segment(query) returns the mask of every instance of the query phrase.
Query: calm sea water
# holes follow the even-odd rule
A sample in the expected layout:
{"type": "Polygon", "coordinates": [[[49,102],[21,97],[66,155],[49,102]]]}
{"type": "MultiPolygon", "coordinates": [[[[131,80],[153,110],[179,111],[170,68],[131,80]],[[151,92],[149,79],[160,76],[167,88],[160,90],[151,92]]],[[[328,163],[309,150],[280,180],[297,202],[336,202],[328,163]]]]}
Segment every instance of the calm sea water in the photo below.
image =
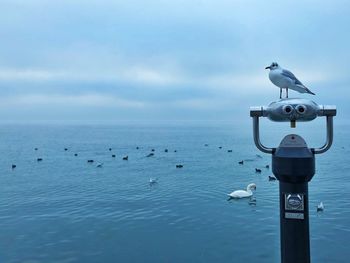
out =
{"type": "MultiPolygon", "coordinates": [[[[238,124],[185,124],[135,125],[0,125],[0,230],[0,262],[212,262],[279,262],[279,215],[278,182],[269,182],[267,178],[271,171],[263,167],[270,162],[270,156],[258,152],[253,143],[250,123],[238,124]],[[251,182],[256,183],[258,189],[255,193],[256,203],[252,204],[248,200],[228,201],[226,194],[237,189],[243,189],[251,182]],[[102,169],[87,163],[88,158],[103,163],[102,169]],[[158,177],[158,183],[150,186],[149,177],[158,177]],[[154,147],[155,155],[149,158],[145,157],[154,147]],[[263,170],[261,174],[254,173],[255,166],[263,170]],[[242,159],[248,159],[243,166],[237,163],[242,159]],[[129,161],[121,160],[125,155],[129,156],[129,161]],[[183,168],[177,169],[176,164],[184,164],[183,168]],[[15,169],[11,169],[12,164],[18,165],[15,169]],[[37,158],[44,158],[40,163],[37,158]]],[[[310,216],[311,250],[313,262],[349,262],[350,226],[350,166],[349,157],[350,150],[349,125],[335,125],[335,143],[330,151],[317,157],[317,173],[309,185],[310,197],[310,216]],[[324,213],[316,213],[316,206],[321,200],[325,203],[324,213]]],[[[283,125],[263,124],[263,139],[266,144],[276,145],[289,130],[283,125]]],[[[303,124],[297,131],[304,135],[312,146],[322,145],[324,138],[324,123],[316,123],[316,129],[303,124]]]]}

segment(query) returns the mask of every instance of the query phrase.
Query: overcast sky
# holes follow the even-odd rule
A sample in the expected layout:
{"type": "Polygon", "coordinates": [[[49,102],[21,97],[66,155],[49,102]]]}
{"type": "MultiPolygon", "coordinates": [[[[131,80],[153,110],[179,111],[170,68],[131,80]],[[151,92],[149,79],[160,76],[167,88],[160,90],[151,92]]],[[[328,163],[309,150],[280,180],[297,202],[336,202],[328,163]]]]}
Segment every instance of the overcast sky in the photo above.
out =
{"type": "MultiPolygon", "coordinates": [[[[97,1],[63,0],[0,0],[0,119],[4,121],[43,120],[80,120],[84,121],[105,120],[226,120],[249,118],[249,105],[265,105],[279,97],[279,90],[268,80],[268,71],[263,69],[273,61],[294,72],[297,76],[317,96],[301,95],[322,104],[336,104],[339,109],[339,118],[345,118],[345,112],[350,113],[349,99],[350,77],[349,71],[350,51],[350,1],[247,1],[219,0],[213,1],[187,0],[179,1],[159,0],[97,1]]],[[[290,96],[301,96],[291,90],[290,96]]]]}

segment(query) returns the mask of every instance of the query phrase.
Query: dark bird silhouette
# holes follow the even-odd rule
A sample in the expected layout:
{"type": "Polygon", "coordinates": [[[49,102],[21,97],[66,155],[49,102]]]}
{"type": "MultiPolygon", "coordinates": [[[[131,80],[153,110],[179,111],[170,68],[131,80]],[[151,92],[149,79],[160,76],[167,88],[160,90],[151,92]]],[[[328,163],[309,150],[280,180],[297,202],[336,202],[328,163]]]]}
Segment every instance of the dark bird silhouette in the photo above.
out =
{"type": "Polygon", "coordinates": [[[128,156],[124,156],[123,159],[124,160],[128,160],[128,156]]]}
{"type": "Polygon", "coordinates": [[[90,159],[86,161],[89,163],[93,163],[95,161],[91,159],[90,159]]]}
{"type": "Polygon", "coordinates": [[[183,168],[183,165],[179,164],[180,165],[176,165],[176,168],[183,168]]]}
{"type": "Polygon", "coordinates": [[[269,181],[273,181],[278,180],[273,176],[268,176],[269,181]]]}
{"type": "Polygon", "coordinates": [[[112,154],[112,157],[115,158],[117,156],[114,154],[112,154]]]}
{"type": "Polygon", "coordinates": [[[16,165],[14,164],[12,164],[12,169],[15,169],[16,167],[16,165]]]}
{"type": "Polygon", "coordinates": [[[243,159],[242,161],[237,162],[241,165],[245,164],[244,163],[243,159]]]}
{"type": "Polygon", "coordinates": [[[42,158],[37,158],[38,163],[39,162],[43,160],[42,158]]]}
{"type": "Polygon", "coordinates": [[[145,157],[149,157],[154,156],[154,153],[150,153],[145,157]]]}
{"type": "Polygon", "coordinates": [[[255,168],[255,172],[257,173],[261,173],[263,171],[261,169],[255,168]]]}

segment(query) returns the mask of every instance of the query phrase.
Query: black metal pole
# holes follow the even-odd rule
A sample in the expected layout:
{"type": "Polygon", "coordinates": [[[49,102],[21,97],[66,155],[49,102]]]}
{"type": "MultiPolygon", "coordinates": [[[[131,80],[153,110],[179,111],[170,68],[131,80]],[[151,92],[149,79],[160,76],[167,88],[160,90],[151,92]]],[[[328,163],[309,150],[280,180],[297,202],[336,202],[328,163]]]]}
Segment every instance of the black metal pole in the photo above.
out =
{"type": "Polygon", "coordinates": [[[280,233],[281,255],[281,263],[310,263],[310,251],[309,228],[309,219],[308,196],[308,183],[288,183],[280,181],[280,233]]]}
{"type": "Polygon", "coordinates": [[[281,263],[310,263],[310,249],[309,226],[308,187],[308,183],[312,178],[315,172],[315,157],[311,149],[308,148],[303,138],[295,134],[290,134],[283,139],[280,145],[272,155],[272,168],[273,172],[279,181],[280,207],[280,229],[281,263]]]}

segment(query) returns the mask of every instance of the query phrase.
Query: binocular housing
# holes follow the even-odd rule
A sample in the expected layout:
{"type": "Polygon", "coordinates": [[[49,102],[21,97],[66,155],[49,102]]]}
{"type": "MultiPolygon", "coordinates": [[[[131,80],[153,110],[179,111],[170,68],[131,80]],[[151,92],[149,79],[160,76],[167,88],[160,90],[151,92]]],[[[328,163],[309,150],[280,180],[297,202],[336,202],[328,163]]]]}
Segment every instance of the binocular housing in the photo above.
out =
{"type": "Polygon", "coordinates": [[[291,99],[282,99],[278,101],[270,103],[268,106],[252,107],[250,113],[251,117],[266,117],[272,121],[279,122],[289,122],[294,121],[303,122],[311,121],[320,116],[336,116],[336,107],[331,105],[319,105],[314,102],[310,100],[298,98],[293,98],[291,99]]]}

